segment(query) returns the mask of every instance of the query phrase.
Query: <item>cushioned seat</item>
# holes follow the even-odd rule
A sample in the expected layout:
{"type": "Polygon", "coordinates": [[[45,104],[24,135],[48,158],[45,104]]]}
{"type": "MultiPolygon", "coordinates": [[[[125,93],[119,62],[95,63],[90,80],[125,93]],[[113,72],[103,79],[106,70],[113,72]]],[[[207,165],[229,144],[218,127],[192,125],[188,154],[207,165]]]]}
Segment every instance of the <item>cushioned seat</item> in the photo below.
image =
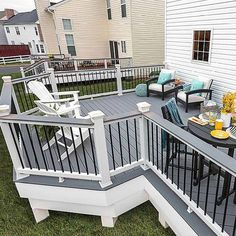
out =
{"type": "Polygon", "coordinates": [[[147,85],[145,84],[140,84],[136,86],[135,92],[137,96],[143,97],[147,97],[147,85]]]}
{"type": "MultiPolygon", "coordinates": [[[[188,103],[202,102],[206,99],[204,97],[197,95],[192,94],[194,95],[189,95],[188,99],[188,103]]],[[[177,96],[177,98],[185,102],[186,102],[186,97],[187,97],[185,92],[184,91],[180,91],[177,96]]]]}
{"type": "MultiPolygon", "coordinates": [[[[160,92],[162,92],[162,85],[161,84],[153,83],[149,85],[149,90],[160,92]]],[[[164,92],[169,91],[173,89],[173,87],[169,85],[164,85],[164,92]]]]}

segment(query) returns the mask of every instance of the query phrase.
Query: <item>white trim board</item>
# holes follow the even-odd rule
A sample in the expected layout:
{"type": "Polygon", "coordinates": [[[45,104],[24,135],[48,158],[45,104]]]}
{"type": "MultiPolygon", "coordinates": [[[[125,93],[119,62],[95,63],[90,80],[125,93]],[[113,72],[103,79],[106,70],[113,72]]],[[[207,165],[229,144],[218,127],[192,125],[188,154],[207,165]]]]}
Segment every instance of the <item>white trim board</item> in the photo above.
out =
{"type": "Polygon", "coordinates": [[[37,185],[21,183],[15,183],[19,193],[22,198],[28,198],[36,220],[38,222],[45,219],[49,216],[48,210],[77,213],[82,214],[101,216],[103,226],[108,227],[113,227],[117,217],[147,201],[150,200],[159,213],[159,219],[161,224],[165,227],[170,226],[177,235],[197,235],[195,231],[188,224],[161,194],[152,185],[146,178],[145,176],[141,176],[106,191],[97,191],[57,187],[37,185]]]}

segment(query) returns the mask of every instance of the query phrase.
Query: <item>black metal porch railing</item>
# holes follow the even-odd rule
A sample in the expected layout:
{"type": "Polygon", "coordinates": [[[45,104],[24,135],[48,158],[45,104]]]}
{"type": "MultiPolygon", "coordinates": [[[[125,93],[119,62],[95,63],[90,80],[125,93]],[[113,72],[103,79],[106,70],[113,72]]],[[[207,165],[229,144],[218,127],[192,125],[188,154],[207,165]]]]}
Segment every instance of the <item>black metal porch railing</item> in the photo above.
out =
{"type": "Polygon", "coordinates": [[[163,70],[164,66],[165,65],[155,65],[151,66],[133,67],[122,68],[121,70],[122,76],[122,87],[126,89],[126,90],[133,89],[139,84],[144,83],[149,79],[152,74],[159,74],[162,68],[163,70]]]}
{"type": "Polygon", "coordinates": [[[147,114],[145,123],[147,128],[147,157],[149,165],[169,186],[173,190],[182,198],[189,207],[189,212],[193,211],[199,215],[209,227],[214,226],[214,230],[217,234],[224,233],[234,236],[236,232],[236,161],[227,155],[185,131],[164,120],[155,114],[147,114]],[[226,173],[230,175],[228,185],[225,186],[224,178],[226,173]],[[222,203],[219,200],[224,193],[226,187],[226,195],[222,203]]]}

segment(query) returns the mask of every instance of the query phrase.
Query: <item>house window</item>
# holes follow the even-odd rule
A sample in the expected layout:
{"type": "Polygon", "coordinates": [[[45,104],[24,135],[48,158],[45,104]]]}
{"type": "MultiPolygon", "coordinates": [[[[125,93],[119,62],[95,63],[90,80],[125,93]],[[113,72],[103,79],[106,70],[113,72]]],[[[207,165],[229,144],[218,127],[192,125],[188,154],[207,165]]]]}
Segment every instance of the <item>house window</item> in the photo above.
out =
{"type": "Polygon", "coordinates": [[[121,45],[122,53],[126,53],[127,52],[126,45],[126,41],[121,41],[121,45]]]}
{"type": "Polygon", "coordinates": [[[28,42],[29,49],[30,48],[32,48],[32,46],[31,42],[28,42]]]}
{"type": "Polygon", "coordinates": [[[36,27],[34,27],[35,31],[35,33],[38,37],[38,28],[36,27]]]}
{"type": "Polygon", "coordinates": [[[15,27],[16,34],[19,35],[20,35],[20,32],[19,27],[15,27]]]}
{"type": "Polygon", "coordinates": [[[10,31],[9,27],[6,27],[6,32],[9,33],[10,33],[10,31]]]}
{"type": "Polygon", "coordinates": [[[111,4],[110,0],[105,1],[107,2],[107,10],[108,20],[111,20],[112,18],[111,8],[111,4]]]}
{"type": "Polygon", "coordinates": [[[121,12],[122,18],[127,17],[126,8],[126,0],[121,0],[121,12]]]}
{"type": "Polygon", "coordinates": [[[194,36],[193,37],[193,53],[192,57],[193,61],[196,61],[209,62],[210,53],[211,39],[211,30],[199,30],[193,32],[194,36]]]}
{"type": "Polygon", "coordinates": [[[42,44],[40,45],[41,53],[45,53],[45,50],[43,45],[42,44]]]}
{"type": "Polygon", "coordinates": [[[36,43],[37,52],[40,53],[39,45],[37,44],[36,43]]]}
{"type": "Polygon", "coordinates": [[[71,21],[70,19],[62,19],[63,25],[64,30],[72,30],[72,26],[71,21]]]}
{"type": "Polygon", "coordinates": [[[68,52],[71,56],[76,56],[76,51],[74,42],[74,38],[72,34],[67,34],[65,35],[66,39],[66,40],[68,52]]]}

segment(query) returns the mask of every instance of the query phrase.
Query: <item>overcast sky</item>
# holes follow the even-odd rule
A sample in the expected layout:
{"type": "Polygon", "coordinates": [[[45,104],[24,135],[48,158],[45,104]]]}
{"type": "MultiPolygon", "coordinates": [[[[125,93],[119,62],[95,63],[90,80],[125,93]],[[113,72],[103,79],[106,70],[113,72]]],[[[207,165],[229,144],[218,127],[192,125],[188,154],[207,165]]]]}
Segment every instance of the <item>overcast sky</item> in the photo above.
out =
{"type": "MultiPolygon", "coordinates": [[[[34,9],[35,9],[35,7],[34,0],[0,0],[0,11],[4,10],[4,8],[12,8],[19,12],[30,11],[34,9]]],[[[54,0],[54,2],[58,2],[60,0],[54,0]]]]}

